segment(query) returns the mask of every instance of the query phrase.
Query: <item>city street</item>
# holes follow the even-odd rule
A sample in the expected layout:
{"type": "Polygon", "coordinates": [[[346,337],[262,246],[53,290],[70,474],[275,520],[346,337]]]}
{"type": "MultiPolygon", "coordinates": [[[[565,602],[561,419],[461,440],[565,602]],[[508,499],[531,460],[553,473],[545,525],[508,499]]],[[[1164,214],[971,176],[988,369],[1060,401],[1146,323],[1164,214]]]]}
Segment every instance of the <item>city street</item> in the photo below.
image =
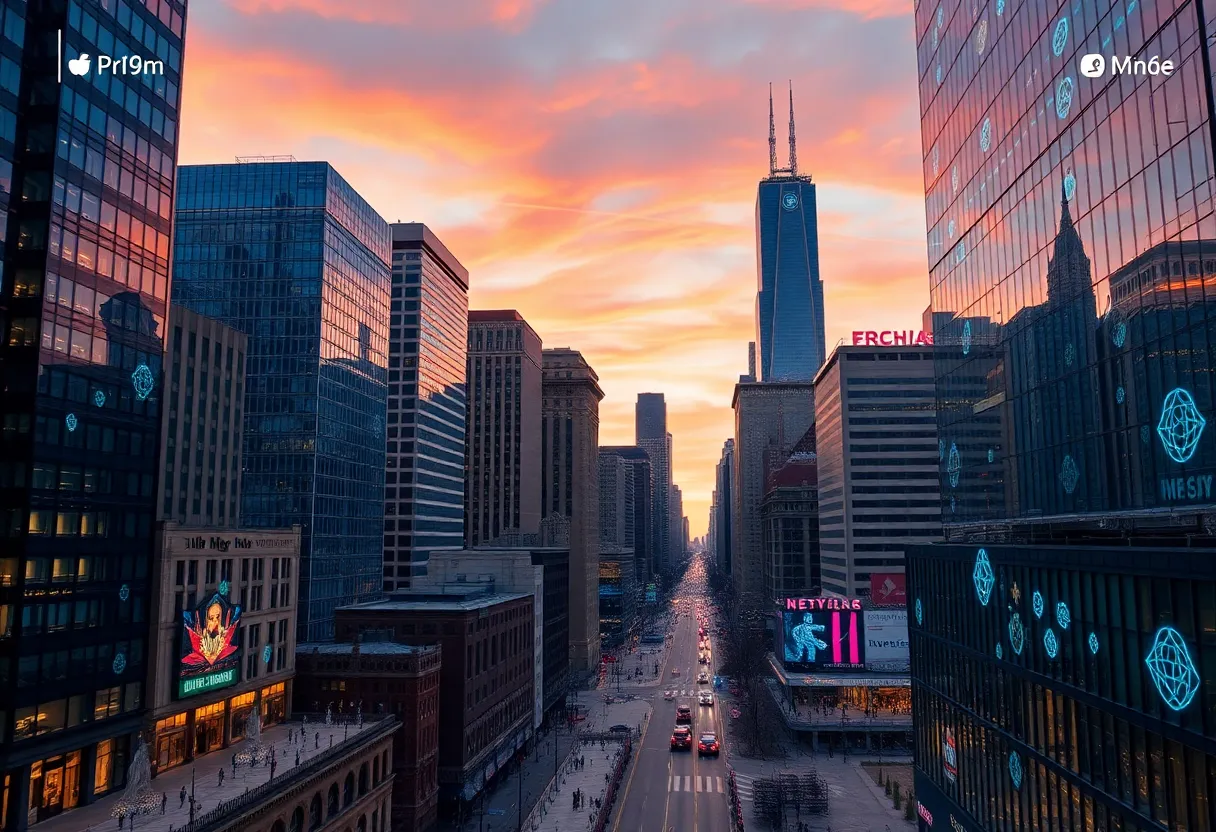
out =
{"type": "MultiPolygon", "coordinates": [[[[660,691],[653,692],[654,711],[626,778],[617,810],[609,828],[614,832],[670,832],[730,832],[730,823],[727,784],[728,767],[724,750],[719,758],[698,757],[694,744],[702,732],[712,731],[723,737],[721,721],[727,718],[719,706],[703,707],[696,705],[697,690],[712,690],[711,685],[697,685],[697,673],[705,669],[712,675],[712,667],[698,664],[698,626],[695,614],[682,613],[675,627],[666,665],[662,669],[662,690],[673,689],[679,694],[672,702],[664,701],[660,691]],[[670,742],[677,705],[692,706],[694,750],[688,751],[670,751],[670,742]],[[672,669],[680,671],[678,676],[671,676],[672,669]]],[[[622,692],[629,688],[622,683],[622,692]]]]}

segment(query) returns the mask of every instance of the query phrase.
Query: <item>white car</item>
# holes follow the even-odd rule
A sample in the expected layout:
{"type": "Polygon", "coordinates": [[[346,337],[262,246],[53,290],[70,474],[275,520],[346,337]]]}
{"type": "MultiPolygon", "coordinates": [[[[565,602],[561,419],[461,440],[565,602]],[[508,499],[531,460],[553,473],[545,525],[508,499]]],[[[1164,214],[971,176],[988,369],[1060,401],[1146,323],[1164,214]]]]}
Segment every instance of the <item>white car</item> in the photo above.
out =
{"type": "Polygon", "coordinates": [[[699,694],[698,701],[700,706],[707,706],[712,707],[714,704],[714,696],[711,692],[703,691],[699,694]]]}
{"type": "Polygon", "coordinates": [[[709,684],[709,676],[707,672],[703,672],[698,675],[697,680],[697,684],[709,684]]]}

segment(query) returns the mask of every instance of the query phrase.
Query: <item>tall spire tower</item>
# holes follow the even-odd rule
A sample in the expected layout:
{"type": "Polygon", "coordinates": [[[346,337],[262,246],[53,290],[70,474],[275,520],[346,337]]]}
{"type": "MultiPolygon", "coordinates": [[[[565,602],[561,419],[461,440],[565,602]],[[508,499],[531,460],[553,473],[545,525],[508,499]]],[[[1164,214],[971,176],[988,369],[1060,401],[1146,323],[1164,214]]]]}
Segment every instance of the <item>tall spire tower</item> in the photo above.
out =
{"type": "MultiPolygon", "coordinates": [[[[789,118],[789,170],[791,175],[798,176],[797,164],[794,107],[792,89],[792,81],[791,79],[789,94],[790,103],[789,118]]],[[[770,89],[770,108],[771,106],[771,87],[770,89]]]]}
{"type": "Polygon", "coordinates": [[[770,176],[775,175],[777,171],[776,140],[775,135],[775,122],[772,90],[772,86],[770,82],[769,111],[769,138],[770,160],[770,176]]]}

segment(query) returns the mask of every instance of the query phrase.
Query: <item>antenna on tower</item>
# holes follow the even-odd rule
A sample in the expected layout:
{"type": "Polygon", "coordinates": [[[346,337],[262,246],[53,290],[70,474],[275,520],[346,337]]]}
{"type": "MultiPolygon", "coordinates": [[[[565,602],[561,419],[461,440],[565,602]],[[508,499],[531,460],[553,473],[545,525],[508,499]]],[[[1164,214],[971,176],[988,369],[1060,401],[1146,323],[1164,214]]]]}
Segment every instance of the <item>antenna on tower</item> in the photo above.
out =
{"type": "Polygon", "coordinates": [[[796,176],[797,172],[796,140],[795,131],[794,109],[792,89],[792,80],[790,80],[790,101],[789,130],[789,160],[790,174],[796,176]]]}
{"type": "Polygon", "coordinates": [[[775,135],[775,123],[772,90],[772,86],[770,82],[770,87],[769,138],[770,160],[770,176],[775,175],[777,171],[776,140],[775,135]]]}

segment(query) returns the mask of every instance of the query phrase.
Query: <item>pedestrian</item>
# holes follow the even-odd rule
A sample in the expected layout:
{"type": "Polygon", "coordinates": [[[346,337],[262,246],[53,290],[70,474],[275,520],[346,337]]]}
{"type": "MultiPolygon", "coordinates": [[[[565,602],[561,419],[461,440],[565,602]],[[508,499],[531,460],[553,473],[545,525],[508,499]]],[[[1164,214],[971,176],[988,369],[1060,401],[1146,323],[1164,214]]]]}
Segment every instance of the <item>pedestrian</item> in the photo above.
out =
{"type": "Polygon", "coordinates": [[[236,753],[233,753],[231,760],[231,764],[233,772],[233,776],[235,777],[237,766],[237,760],[236,753]]]}
{"type": "Polygon", "coordinates": [[[217,785],[221,787],[223,786],[224,778],[224,771],[221,767],[218,771],[218,781],[217,785]]]}
{"type": "Polygon", "coordinates": [[[187,791],[185,786],[183,785],[180,791],[180,800],[179,809],[183,807],[186,800],[187,795],[187,791]]]}
{"type": "Polygon", "coordinates": [[[166,812],[167,802],[167,792],[162,792],[162,796],[161,813],[163,816],[166,812]]]}
{"type": "Polygon", "coordinates": [[[295,766],[299,767],[300,763],[300,753],[298,749],[296,750],[295,759],[295,766]]]}

